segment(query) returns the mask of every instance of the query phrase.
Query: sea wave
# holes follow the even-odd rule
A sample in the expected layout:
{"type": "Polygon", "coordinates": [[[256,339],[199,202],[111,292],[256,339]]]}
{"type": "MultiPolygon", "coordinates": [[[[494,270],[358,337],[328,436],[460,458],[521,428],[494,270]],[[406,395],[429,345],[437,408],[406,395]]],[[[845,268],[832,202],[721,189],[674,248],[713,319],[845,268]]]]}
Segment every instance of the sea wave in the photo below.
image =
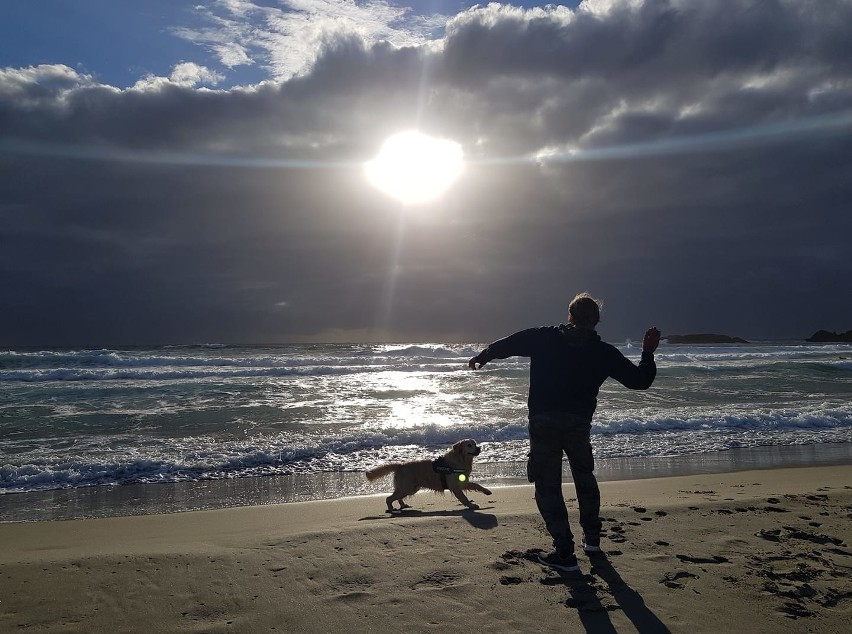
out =
{"type": "Polygon", "coordinates": [[[172,366],[166,366],[154,368],[144,367],[122,369],[108,368],[95,369],[87,368],[65,368],[22,370],[0,370],[0,382],[106,381],[159,381],[190,380],[219,377],[226,378],[251,378],[301,376],[321,376],[351,374],[366,371],[374,372],[381,369],[374,366],[366,368],[355,366],[312,365],[308,367],[236,367],[232,366],[176,368],[172,366]]]}
{"type": "Polygon", "coordinates": [[[248,353],[244,350],[229,356],[217,354],[159,354],[106,350],[19,352],[9,351],[0,354],[0,382],[99,381],[130,380],[178,380],[217,377],[261,377],[320,376],[389,370],[440,372],[465,369],[460,360],[467,358],[468,350],[452,350],[448,348],[425,346],[409,346],[401,348],[385,348],[379,350],[362,348],[342,350],[331,348],[314,355],[308,350],[281,348],[276,353],[267,350],[248,353]]]}
{"type": "MultiPolygon", "coordinates": [[[[132,483],[182,482],[241,477],[329,471],[358,471],[385,461],[409,460],[438,454],[461,438],[475,438],[484,448],[480,461],[524,461],[528,450],[526,421],[520,419],[507,422],[461,423],[450,425],[433,424],[403,428],[377,425],[330,435],[302,432],[263,435],[243,440],[225,440],[210,436],[174,439],[139,438],[122,452],[105,439],[81,439],[75,445],[53,453],[45,446],[36,455],[15,452],[14,442],[7,442],[6,464],[0,465],[0,493],[132,483]]],[[[789,445],[828,442],[852,442],[852,410],[835,408],[819,412],[791,412],[769,415],[730,415],[721,417],[626,419],[593,424],[592,433],[597,457],[674,455],[767,444],[789,445]]]]}
{"type": "MultiPolygon", "coordinates": [[[[113,368],[163,366],[277,367],[283,365],[363,365],[366,360],[466,360],[480,351],[483,346],[478,344],[354,345],[316,346],[229,347],[222,344],[194,346],[165,346],[161,348],[136,350],[101,349],[21,351],[12,350],[0,351],[0,369],[75,367],[106,367],[113,368]]],[[[763,362],[816,359],[823,362],[838,361],[847,366],[852,362],[852,349],[847,345],[823,345],[763,346],[661,346],[657,352],[657,360],[671,365],[722,362],[763,362]]],[[[633,344],[617,344],[618,348],[629,357],[638,357],[642,349],[633,344]]],[[[511,358],[500,363],[513,363],[511,358]]]]}

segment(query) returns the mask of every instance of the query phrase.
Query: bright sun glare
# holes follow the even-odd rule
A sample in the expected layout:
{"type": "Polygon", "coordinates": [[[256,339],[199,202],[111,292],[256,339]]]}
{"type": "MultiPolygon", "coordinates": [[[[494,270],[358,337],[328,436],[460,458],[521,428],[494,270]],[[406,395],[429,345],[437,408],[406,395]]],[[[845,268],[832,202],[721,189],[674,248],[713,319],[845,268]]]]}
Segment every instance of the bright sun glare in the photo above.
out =
{"type": "Polygon", "coordinates": [[[393,135],[387,139],[376,157],[364,165],[367,180],[380,190],[405,204],[415,204],[427,202],[440,196],[459,176],[463,167],[463,155],[461,146],[452,140],[430,137],[417,131],[407,131],[393,135]]]}

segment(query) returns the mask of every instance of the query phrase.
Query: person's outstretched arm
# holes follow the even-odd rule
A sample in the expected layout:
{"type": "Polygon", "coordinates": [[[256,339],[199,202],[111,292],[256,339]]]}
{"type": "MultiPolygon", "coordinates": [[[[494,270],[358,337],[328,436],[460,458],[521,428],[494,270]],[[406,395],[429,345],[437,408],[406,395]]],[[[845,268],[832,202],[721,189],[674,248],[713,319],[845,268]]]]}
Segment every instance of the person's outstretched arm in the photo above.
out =
{"type": "Polygon", "coordinates": [[[661,333],[657,328],[651,328],[646,331],[643,340],[643,349],[640,364],[636,366],[616,349],[612,348],[614,352],[609,370],[609,375],[630,389],[644,390],[650,387],[656,377],[656,365],[654,359],[654,353],[659,344],[661,333]]]}
{"type": "Polygon", "coordinates": [[[476,356],[470,359],[468,364],[470,369],[475,370],[480,368],[493,359],[502,359],[514,356],[531,356],[538,339],[538,333],[542,328],[531,328],[513,334],[490,344],[476,356]]]}

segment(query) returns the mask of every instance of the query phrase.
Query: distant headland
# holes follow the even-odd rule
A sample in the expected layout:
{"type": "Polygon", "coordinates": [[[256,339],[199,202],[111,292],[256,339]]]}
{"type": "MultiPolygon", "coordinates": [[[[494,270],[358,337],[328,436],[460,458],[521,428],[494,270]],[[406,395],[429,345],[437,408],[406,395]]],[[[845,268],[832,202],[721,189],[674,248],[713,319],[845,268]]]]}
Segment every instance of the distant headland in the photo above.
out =
{"type": "MultiPolygon", "coordinates": [[[[679,334],[667,335],[662,338],[671,344],[719,344],[746,343],[750,342],[739,337],[713,333],[700,333],[696,334],[679,334]]],[[[852,330],[840,333],[823,330],[818,330],[804,341],[815,343],[852,343],[852,330]]]]}
{"type": "Polygon", "coordinates": [[[827,343],[828,342],[839,342],[852,343],[852,329],[844,333],[837,333],[824,330],[819,330],[805,340],[811,342],[827,343]]]}
{"type": "Polygon", "coordinates": [[[706,333],[700,334],[670,335],[663,337],[668,343],[675,344],[707,344],[730,343],[750,343],[742,338],[720,334],[706,333]]]}

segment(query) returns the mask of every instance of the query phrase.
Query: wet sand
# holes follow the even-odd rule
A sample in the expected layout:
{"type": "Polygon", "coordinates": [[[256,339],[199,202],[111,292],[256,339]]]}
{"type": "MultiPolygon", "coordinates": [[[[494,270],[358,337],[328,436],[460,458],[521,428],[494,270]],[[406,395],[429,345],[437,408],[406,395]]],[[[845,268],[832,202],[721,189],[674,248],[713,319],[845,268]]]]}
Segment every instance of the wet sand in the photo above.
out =
{"type": "MultiPolygon", "coordinates": [[[[413,509],[403,514],[385,514],[383,496],[375,496],[179,513],[80,520],[0,524],[0,631],[64,632],[421,632],[472,629],[491,632],[721,632],[847,632],[852,616],[852,466],[842,465],[602,482],[605,556],[592,559],[580,553],[581,573],[560,575],[535,562],[536,553],[551,546],[527,486],[498,488],[491,497],[473,496],[482,507],[477,511],[463,510],[451,496],[422,493],[413,498],[413,509]]],[[[573,486],[565,485],[566,497],[573,498],[573,486]]]]}
{"type": "MultiPolygon", "coordinates": [[[[386,483],[369,483],[360,472],[325,472],[279,476],[249,477],[209,481],[102,486],[0,495],[0,522],[81,519],[130,515],[159,514],[243,506],[255,506],[376,494],[384,490],[386,483]]],[[[709,453],[662,457],[646,456],[596,459],[596,474],[599,481],[621,480],[805,466],[852,465],[852,443],[739,448],[709,453]]],[[[526,484],[526,462],[521,462],[477,463],[477,478],[489,488],[526,484]]],[[[563,468],[565,482],[570,481],[570,471],[566,461],[563,468]]]]}

